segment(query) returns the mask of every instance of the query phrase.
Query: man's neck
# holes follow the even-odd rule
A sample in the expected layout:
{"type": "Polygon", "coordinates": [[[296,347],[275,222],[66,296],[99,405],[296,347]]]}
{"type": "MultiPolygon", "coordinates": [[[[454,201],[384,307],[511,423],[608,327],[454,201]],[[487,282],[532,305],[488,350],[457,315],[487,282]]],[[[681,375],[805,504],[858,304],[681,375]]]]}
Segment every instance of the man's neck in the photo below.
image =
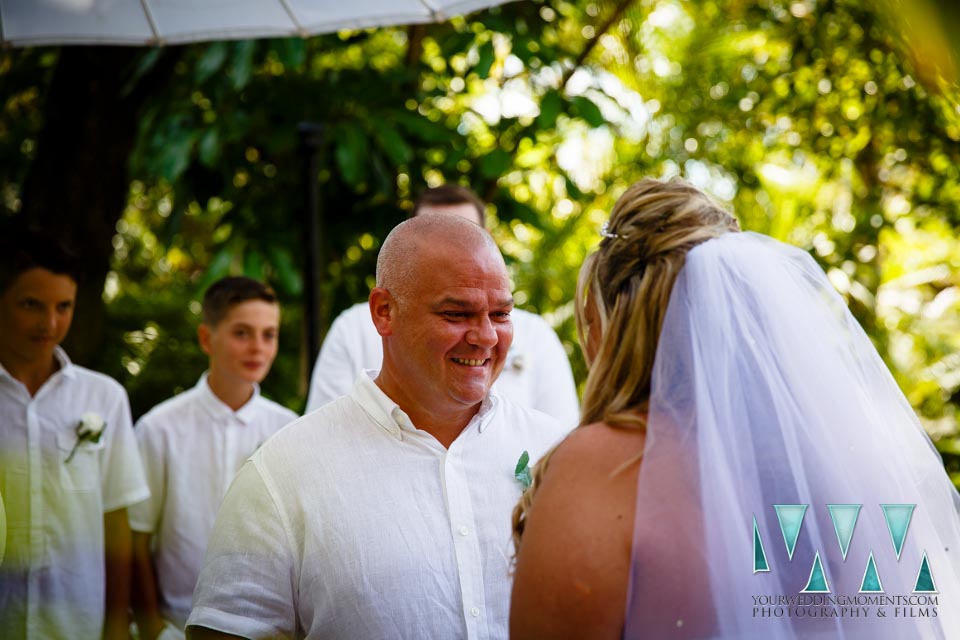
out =
{"type": "Polygon", "coordinates": [[[254,385],[249,383],[241,384],[234,384],[226,382],[222,378],[215,370],[211,370],[207,378],[207,383],[210,389],[215,396],[234,411],[238,410],[246,404],[251,398],[254,392],[254,385]]]}
{"type": "Polygon", "coordinates": [[[0,354],[0,363],[11,376],[25,385],[30,395],[34,396],[48,379],[61,368],[60,362],[53,354],[48,358],[44,358],[36,360],[23,360],[12,354],[0,354]]]}
{"type": "Polygon", "coordinates": [[[442,413],[436,413],[417,408],[418,404],[410,399],[404,392],[404,388],[400,385],[392,384],[392,380],[382,370],[374,382],[382,391],[406,413],[412,423],[417,429],[427,432],[448,449],[459,436],[478,412],[480,405],[465,408],[442,413]]]}

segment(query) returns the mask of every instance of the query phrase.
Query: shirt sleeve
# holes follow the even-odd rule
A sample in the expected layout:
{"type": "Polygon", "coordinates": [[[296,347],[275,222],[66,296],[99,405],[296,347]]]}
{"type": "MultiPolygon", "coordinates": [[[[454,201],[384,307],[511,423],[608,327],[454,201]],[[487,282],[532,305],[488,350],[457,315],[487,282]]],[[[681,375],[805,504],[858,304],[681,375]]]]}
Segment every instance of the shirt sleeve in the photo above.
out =
{"type": "Polygon", "coordinates": [[[297,632],[296,569],[291,535],[255,461],[248,461],[241,469],[226,495],[217,516],[193,599],[193,608],[186,627],[199,626],[248,638],[293,638],[297,632]]]}
{"type": "Polygon", "coordinates": [[[539,321],[531,326],[535,335],[533,341],[536,346],[533,361],[534,369],[531,373],[535,387],[533,408],[552,416],[558,420],[568,430],[579,424],[579,405],[576,387],[567,354],[557,334],[545,320],[538,318],[539,321]]]}
{"type": "Polygon", "coordinates": [[[125,390],[117,384],[111,408],[104,417],[106,424],[103,434],[106,439],[103,462],[101,469],[101,487],[104,513],[128,507],[149,497],[149,491],[133,431],[131,414],[128,400],[125,390]]]}
{"type": "Polygon", "coordinates": [[[159,523],[165,498],[166,476],[166,453],[160,430],[150,423],[149,416],[144,416],[137,424],[134,430],[150,494],[148,498],[129,507],[128,514],[131,530],[146,533],[154,533],[159,523]]]}
{"type": "Polygon", "coordinates": [[[352,307],[337,317],[327,334],[322,346],[312,374],[310,388],[305,413],[308,413],[350,392],[354,381],[359,371],[367,364],[359,362],[359,350],[351,342],[351,335],[356,329],[356,320],[359,316],[355,313],[350,313],[352,307]]]}

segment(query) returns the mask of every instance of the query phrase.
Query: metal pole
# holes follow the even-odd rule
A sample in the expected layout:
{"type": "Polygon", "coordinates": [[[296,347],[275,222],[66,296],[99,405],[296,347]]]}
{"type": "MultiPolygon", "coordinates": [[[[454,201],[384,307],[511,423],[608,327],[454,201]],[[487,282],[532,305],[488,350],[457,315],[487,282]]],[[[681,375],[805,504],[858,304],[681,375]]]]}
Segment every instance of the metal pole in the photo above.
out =
{"type": "Polygon", "coordinates": [[[319,352],[320,342],[319,311],[320,305],[320,276],[323,263],[321,252],[322,240],[322,220],[318,181],[318,167],[320,151],[324,143],[325,133],[323,125],[310,122],[301,122],[298,126],[299,149],[301,156],[302,178],[305,196],[305,207],[303,211],[304,289],[304,320],[307,363],[307,378],[309,382],[319,352]]]}

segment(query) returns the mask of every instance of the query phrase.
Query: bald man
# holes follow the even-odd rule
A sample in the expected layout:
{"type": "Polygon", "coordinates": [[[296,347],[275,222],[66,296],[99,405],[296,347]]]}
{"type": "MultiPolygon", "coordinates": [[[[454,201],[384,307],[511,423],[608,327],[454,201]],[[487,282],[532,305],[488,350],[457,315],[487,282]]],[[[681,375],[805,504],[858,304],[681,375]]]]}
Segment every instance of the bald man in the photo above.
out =
{"type": "Polygon", "coordinates": [[[512,296],[504,262],[490,235],[477,225],[456,216],[425,215],[403,222],[388,235],[377,261],[377,285],[368,297],[371,317],[382,340],[383,360],[378,375],[360,374],[351,392],[288,426],[264,444],[239,473],[221,506],[194,597],[194,608],[188,622],[188,637],[485,639],[506,638],[510,589],[511,512],[524,487],[514,472],[524,450],[535,460],[565,432],[553,418],[505,400],[489,392],[506,359],[512,339],[512,296]]]}
{"type": "MultiPolygon", "coordinates": [[[[493,388],[498,395],[553,416],[566,426],[573,427],[579,422],[579,407],[575,383],[566,351],[550,324],[539,315],[515,308],[512,314],[514,337],[505,366],[493,388]]],[[[349,392],[354,378],[359,371],[378,367],[383,358],[381,339],[372,323],[368,303],[359,303],[343,311],[330,326],[313,370],[306,408],[309,412],[349,392]]],[[[476,194],[466,187],[449,183],[424,190],[416,200],[411,216],[435,214],[456,215],[484,227],[484,204],[476,194]]]]}

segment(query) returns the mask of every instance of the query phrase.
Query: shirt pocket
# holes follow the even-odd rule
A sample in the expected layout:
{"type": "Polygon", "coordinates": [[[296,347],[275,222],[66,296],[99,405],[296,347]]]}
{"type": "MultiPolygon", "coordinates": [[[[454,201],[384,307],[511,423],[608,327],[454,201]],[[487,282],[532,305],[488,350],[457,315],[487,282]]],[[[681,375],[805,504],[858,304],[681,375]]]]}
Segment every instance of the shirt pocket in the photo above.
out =
{"type": "Polygon", "coordinates": [[[59,432],[57,436],[61,484],[64,489],[70,491],[81,491],[88,492],[97,490],[100,486],[100,453],[106,444],[102,436],[99,442],[84,441],[79,443],[76,434],[67,432],[59,432]],[[68,463],[67,460],[76,445],[76,451],[68,463]]]}

